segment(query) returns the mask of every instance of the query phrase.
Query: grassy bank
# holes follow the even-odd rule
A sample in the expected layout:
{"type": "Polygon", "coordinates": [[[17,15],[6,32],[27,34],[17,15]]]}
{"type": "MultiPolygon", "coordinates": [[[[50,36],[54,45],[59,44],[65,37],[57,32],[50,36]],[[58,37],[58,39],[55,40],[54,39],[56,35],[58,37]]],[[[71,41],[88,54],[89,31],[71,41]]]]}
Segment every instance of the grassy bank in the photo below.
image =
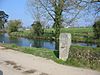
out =
{"type": "Polygon", "coordinates": [[[69,65],[79,67],[92,69],[100,71],[100,48],[96,48],[86,47],[77,46],[73,46],[70,48],[70,52],[69,57],[67,61],[63,61],[59,59],[58,58],[58,51],[53,51],[48,49],[42,48],[38,48],[24,47],[20,47],[13,44],[0,44],[0,45],[6,47],[4,48],[10,49],[8,48],[12,49],[26,53],[31,54],[37,56],[43,57],[49,59],[51,59],[56,62],[60,64],[67,65],[69,65]]]}
{"type": "Polygon", "coordinates": [[[22,37],[32,39],[40,39],[47,40],[51,40],[53,35],[51,34],[46,33],[40,36],[36,36],[35,34],[31,33],[31,31],[25,31],[25,30],[21,32],[13,32],[9,34],[9,35],[13,37],[14,36],[18,37],[22,37]]]}
{"type": "MultiPolygon", "coordinates": [[[[94,43],[98,43],[98,40],[94,39],[93,29],[91,28],[62,28],[61,31],[61,33],[71,33],[72,37],[72,41],[75,42],[83,42],[94,43]]],[[[9,34],[12,36],[23,37],[33,39],[42,39],[46,40],[44,39],[49,40],[53,40],[54,38],[54,31],[55,33],[54,29],[44,29],[44,34],[38,37],[39,36],[35,36],[35,34],[32,34],[30,30],[28,31],[25,30],[21,32],[13,32],[9,34]]],[[[100,43],[100,42],[99,41],[99,43],[100,43]]]]}

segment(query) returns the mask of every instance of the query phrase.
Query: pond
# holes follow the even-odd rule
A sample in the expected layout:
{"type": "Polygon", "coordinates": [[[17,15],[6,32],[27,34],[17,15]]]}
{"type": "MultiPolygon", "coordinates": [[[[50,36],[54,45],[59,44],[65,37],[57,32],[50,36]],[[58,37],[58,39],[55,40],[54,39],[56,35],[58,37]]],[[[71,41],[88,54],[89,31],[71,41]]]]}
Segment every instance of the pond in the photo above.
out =
{"type": "MultiPolygon", "coordinates": [[[[35,40],[24,38],[18,37],[20,38],[13,38],[9,37],[9,35],[5,33],[6,34],[0,34],[0,42],[2,43],[15,44],[19,46],[30,47],[42,48],[46,48],[52,50],[56,50],[56,45],[54,41],[44,40],[35,40]]],[[[76,45],[85,46],[90,46],[95,48],[96,47],[98,46],[95,44],[79,43],[72,43],[72,45],[76,45]]]]}

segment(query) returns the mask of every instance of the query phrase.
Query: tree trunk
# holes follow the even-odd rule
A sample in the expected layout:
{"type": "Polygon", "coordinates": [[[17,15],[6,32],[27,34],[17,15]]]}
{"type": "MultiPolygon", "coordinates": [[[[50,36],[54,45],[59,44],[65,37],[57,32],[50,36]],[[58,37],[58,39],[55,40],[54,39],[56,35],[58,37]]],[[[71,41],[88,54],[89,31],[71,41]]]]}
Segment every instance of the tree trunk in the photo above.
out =
{"type": "Polygon", "coordinates": [[[62,11],[60,7],[59,6],[55,6],[55,13],[54,26],[53,26],[55,30],[55,38],[58,39],[60,34],[60,29],[62,25],[62,19],[61,21],[62,17],[62,11]]]}

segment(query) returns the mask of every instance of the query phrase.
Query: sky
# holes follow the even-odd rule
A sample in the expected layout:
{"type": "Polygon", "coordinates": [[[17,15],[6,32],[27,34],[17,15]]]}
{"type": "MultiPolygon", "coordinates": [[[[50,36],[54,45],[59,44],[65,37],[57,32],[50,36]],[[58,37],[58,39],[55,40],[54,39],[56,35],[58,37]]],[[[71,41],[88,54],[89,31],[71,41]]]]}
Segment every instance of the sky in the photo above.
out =
{"type": "Polygon", "coordinates": [[[9,19],[8,20],[20,19],[23,23],[23,26],[27,26],[26,27],[31,25],[33,21],[33,20],[30,14],[27,10],[27,2],[26,1],[28,0],[2,0],[2,2],[0,4],[0,10],[5,11],[5,13],[9,15],[9,19]]]}
{"type": "MultiPolygon", "coordinates": [[[[27,4],[27,0],[0,0],[1,4],[0,2],[0,11],[3,10],[1,11],[5,11],[5,13],[9,15],[9,19],[7,20],[12,20],[19,19],[23,22],[23,26],[28,27],[29,25],[30,27],[33,22],[34,21],[31,14],[29,13],[27,4]]],[[[83,25],[87,26],[92,24],[90,23],[93,23],[93,16],[91,15],[84,16],[83,14],[83,16],[77,23],[78,25],[85,26],[83,25]]]]}

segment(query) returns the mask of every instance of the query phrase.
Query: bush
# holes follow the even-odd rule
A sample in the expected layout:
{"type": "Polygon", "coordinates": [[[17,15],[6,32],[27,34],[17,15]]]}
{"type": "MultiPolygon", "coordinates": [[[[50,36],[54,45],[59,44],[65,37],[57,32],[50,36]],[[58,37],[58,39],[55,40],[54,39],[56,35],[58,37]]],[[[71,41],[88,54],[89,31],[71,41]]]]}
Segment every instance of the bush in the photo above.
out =
{"type": "Polygon", "coordinates": [[[21,24],[23,23],[19,20],[11,20],[7,23],[8,27],[8,33],[15,32],[19,31],[17,30],[23,26],[21,24]]]}
{"type": "Polygon", "coordinates": [[[93,27],[95,38],[100,39],[100,21],[99,21],[95,22],[95,24],[93,26],[93,27]]]}
{"type": "Polygon", "coordinates": [[[36,34],[37,36],[41,36],[44,32],[43,27],[42,29],[42,24],[38,21],[37,21],[33,23],[32,26],[32,33],[36,34]]]}

